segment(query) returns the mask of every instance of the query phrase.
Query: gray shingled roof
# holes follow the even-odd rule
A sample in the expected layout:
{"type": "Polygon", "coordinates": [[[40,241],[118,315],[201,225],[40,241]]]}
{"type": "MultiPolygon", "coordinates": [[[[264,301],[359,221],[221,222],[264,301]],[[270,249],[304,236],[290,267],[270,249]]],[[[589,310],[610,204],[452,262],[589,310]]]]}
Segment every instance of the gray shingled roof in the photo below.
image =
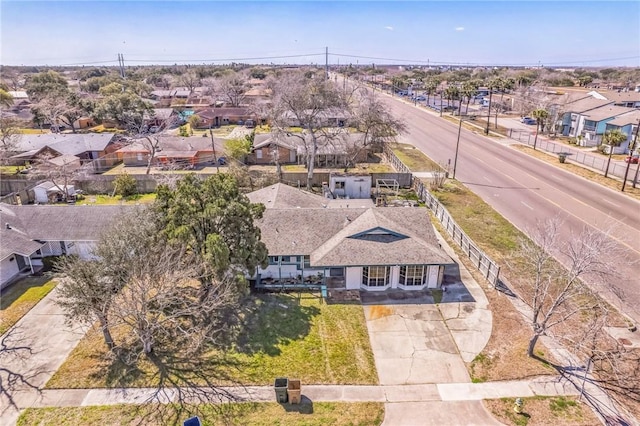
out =
{"type": "Polygon", "coordinates": [[[625,107],[611,105],[607,105],[589,111],[584,114],[586,119],[597,122],[624,114],[629,113],[634,111],[634,109],[625,107]]]}
{"type": "Polygon", "coordinates": [[[565,107],[566,112],[578,113],[583,113],[609,104],[613,104],[613,101],[609,100],[603,100],[590,97],[589,98],[585,98],[569,103],[565,107]]]}
{"type": "Polygon", "coordinates": [[[637,124],[640,119],[640,110],[634,109],[629,113],[621,115],[606,123],[608,124],[622,127],[630,124],[637,124]]]}
{"type": "Polygon", "coordinates": [[[0,229],[0,260],[5,258],[13,254],[19,254],[27,257],[44,245],[34,241],[26,235],[23,229],[22,223],[15,213],[11,209],[5,208],[6,204],[0,204],[0,223],[2,227],[0,229]],[[10,229],[6,228],[8,224],[10,229]]]}
{"type": "Polygon", "coordinates": [[[290,186],[285,184],[278,183],[247,194],[247,196],[252,203],[262,203],[268,208],[275,208],[279,209],[286,208],[321,208],[327,204],[328,200],[321,196],[310,193],[290,186]]]}
{"type": "Polygon", "coordinates": [[[7,222],[13,227],[20,230],[32,240],[51,241],[97,241],[102,233],[117,215],[136,208],[136,206],[119,206],[43,205],[22,205],[18,206],[2,204],[1,207],[3,227],[7,222]]]}
{"type": "Polygon", "coordinates": [[[257,221],[262,235],[262,240],[267,247],[269,255],[309,255],[357,217],[364,213],[367,209],[323,209],[296,208],[292,209],[267,209],[264,213],[263,218],[257,221]]]}
{"type": "Polygon", "coordinates": [[[454,263],[440,247],[425,209],[390,207],[385,208],[313,209],[269,209],[265,211],[264,216],[258,223],[262,233],[262,240],[267,247],[270,255],[310,255],[311,266],[337,266],[417,264],[443,264],[454,263]],[[367,233],[372,230],[381,230],[382,234],[377,232],[367,233]],[[354,239],[359,232],[364,234],[354,239]],[[385,230],[390,231],[386,236],[385,230]]]}
{"type": "Polygon", "coordinates": [[[350,223],[311,254],[311,264],[315,266],[326,266],[343,265],[348,266],[371,265],[424,264],[443,264],[452,263],[451,259],[440,247],[434,232],[427,210],[412,208],[390,207],[386,208],[371,208],[350,223]]]}
{"type": "Polygon", "coordinates": [[[21,135],[16,141],[16,150],[21,152],[37,150],[47,146],[63,154],[78,155],[88,151],[103,151],[109,144],[115,135],[114,133],[109,133],[67,134],[41,134],[40,135],[26,134],[21,135]]]}

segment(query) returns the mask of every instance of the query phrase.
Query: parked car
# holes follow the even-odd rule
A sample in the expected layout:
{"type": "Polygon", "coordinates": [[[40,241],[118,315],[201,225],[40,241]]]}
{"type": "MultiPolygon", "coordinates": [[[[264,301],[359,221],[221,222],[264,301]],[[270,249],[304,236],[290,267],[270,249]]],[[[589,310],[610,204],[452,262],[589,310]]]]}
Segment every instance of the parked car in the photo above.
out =
{"type": "Polygon", "coordinates": [[[60,132],[66,130],[66,126],[64,125],[51,125],[50,130],[50,131],[55,133],[60,132]]]}
{"type": "Polygon", "coordinates": [[[633,154],[635,155],[628,156],[625,158],[625,162],[632,164],[638,164],[640,160],[640,154],[633,154]]]}
{"type": "Polygon", "coordinates": [[[525,124],[529,125],[533,125],[537,124],[537,120],[535,118],[529,117],[522,117],[520,121],[525,124]]]}

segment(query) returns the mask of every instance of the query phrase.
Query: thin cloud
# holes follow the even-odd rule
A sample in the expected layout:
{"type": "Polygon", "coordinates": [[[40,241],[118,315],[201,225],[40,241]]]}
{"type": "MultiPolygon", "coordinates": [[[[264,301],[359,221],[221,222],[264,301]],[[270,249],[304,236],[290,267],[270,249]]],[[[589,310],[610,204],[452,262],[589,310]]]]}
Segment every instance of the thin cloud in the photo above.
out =
{"type": "Polygon", "coordinates": [[[455,31],[462,32],[460,31],[464,31],[465,28],[460,26],[461,27],[457,27],[456,26],[455,31]]]}
{"type": "Polygon", "coordinates": [[[385,26],[384,28],[390,31],[392,31],[395,29],[391,26],[385,26]]]}

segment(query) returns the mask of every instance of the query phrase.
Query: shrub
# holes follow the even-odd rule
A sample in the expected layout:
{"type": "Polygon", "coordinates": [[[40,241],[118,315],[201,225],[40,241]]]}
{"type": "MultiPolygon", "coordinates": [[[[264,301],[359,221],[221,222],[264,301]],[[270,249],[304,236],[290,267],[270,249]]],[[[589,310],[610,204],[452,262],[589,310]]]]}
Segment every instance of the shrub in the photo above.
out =
{"type": "Polygon", "coordinates": [[[135,178],[126,173],[117,176],[114,182],[115,189],[115,193],[123,197],[127,197],[133,195],[137,193],[137,183],[135,178]]]}

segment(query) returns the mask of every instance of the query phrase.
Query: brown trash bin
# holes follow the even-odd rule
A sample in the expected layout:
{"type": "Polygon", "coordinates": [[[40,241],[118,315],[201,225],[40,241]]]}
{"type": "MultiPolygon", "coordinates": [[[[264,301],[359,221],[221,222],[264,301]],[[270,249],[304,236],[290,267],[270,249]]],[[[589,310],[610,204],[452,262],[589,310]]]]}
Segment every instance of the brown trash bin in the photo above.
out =
{"type": "Polygon", "coordinates": [[[300,404],[301,400],[301,381],[298,379],[289,379],[288,384],[287,392],[288,398],[290,404],[300,404]]]}

